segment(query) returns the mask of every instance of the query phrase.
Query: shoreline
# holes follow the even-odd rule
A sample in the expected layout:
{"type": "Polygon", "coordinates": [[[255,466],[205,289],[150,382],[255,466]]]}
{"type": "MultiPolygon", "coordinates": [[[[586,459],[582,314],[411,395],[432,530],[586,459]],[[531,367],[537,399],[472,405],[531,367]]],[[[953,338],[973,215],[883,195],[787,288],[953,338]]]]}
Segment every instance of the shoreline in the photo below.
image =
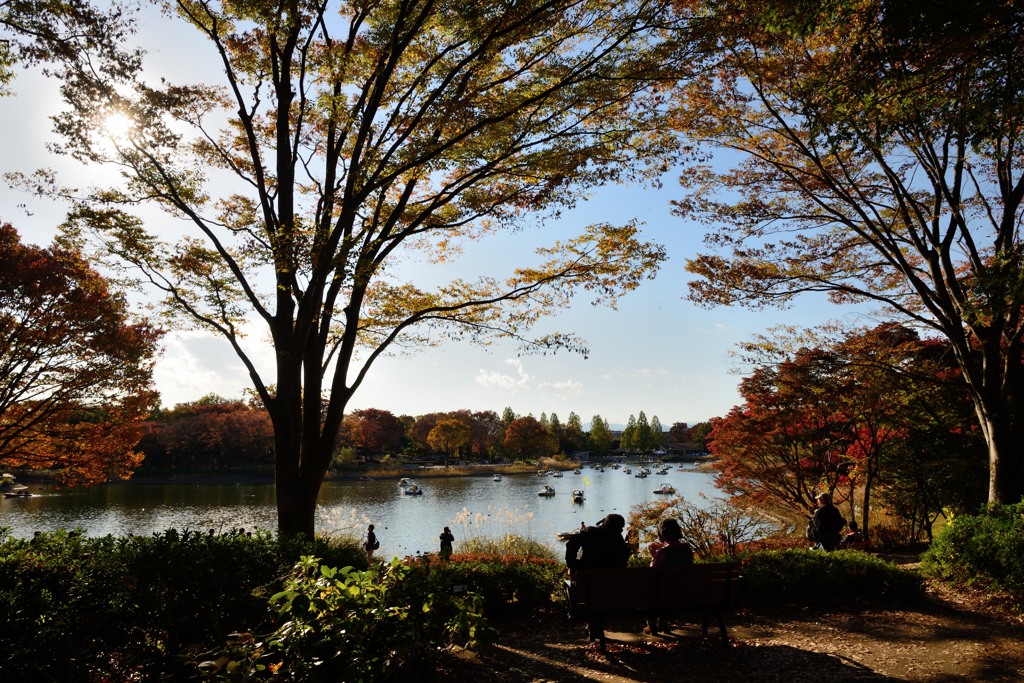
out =
{"type": "MultiPolygon", "coordinates": [[[[327,474],[323,482],[340,481],[359,481],[413,479],[431,479],[502,475],[507,476],[536,475],[538,471],[558,470],[569,471],[590,465],[607,463],[584,463],[577,461],[541,461],[538,465],[488,464],[462,465],[443,465],[400,468],[383,468],[379,471],[365,470],[360,472],[327,474]]],[[[128,479],[107,481],[95,485],[120,484],[189,484],[212,483],[234,484],[251,483],[275,483],[274,472],[210,472],[194,471],[177,473],[158,472],[150,473],[135,473],[128,479]]],[[[44,473],[33,471],[16,471],[15,480],[18,484],[42,486],[57,486],[55,479],[44,473]]],[[[665,464],[680,465],[685,464],[702,468],[709,460],[705,457],[672,461],[665,464]]]]}

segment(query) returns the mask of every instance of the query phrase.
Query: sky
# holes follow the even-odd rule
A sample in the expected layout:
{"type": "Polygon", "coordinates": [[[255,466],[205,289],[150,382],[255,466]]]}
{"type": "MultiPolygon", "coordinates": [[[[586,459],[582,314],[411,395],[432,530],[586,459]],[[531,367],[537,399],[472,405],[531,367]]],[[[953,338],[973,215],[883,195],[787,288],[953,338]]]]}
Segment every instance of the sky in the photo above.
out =
{"type": "MultiPolygon", "coordinates": [[[[815,325],[843,315],[843,310],[815,299],[804,299],[788,311],[752,311],[736,308],[704,309],[686,300],[686,259],[694,257],[702,245],[703,228],[671,215],[670,201],[680,195],[676,169],[665,175],[661,189],[619,186],[600,189],[557,221],[492,242],[482,242],[465,254],[460,267],[485,275],[500,274],[515,266],[516,252],[526,253],[558,236],[579,232],[588,222],[640,220],[644,236],[664,245],[669,257],[656,277],[622,298],[616,311],[581,300],[546,323],[544,329],[574,332],[588,341],[590,352],[587,358],[567,351],[545,356],[518,356],[513,346],[499,343],[485,349],[461,343],[378,360],[349,408],[376,408],[411,415],[462,409],[503,411],[508,406],[518,415],[556,414],[563,423],[573,411],[587,424],[596,414],[615,425],[643,411],[649,421],[656,415],[666,430],[674,422],[694,423],[722,415],[739,402],[740,371],[730,353],[739,344],[779,324],[815,325]]],[[[213,393],[237,399],[250,384],[248,375],[225,341],[199,332],[168,332],[154,374],[163,405],[168,407],[213,393]]],[[[69,167],[67,159],[49,153],[47,143],[55,140],[48,116],[60,106],[55,85],[30,72],[13,83],[13,97],[0,98],[0,130],[4,131],[6,153],[0,157],[0,174],[49,166],[74,183],[102,176],[100,170],[69,167]]],[[[18,228],[25,242],[46,246],[52,239],[66,209],[58,204],[14,190],[0,179],[0,219],[18,228]]],[[[143,15],[142,34],[150,36],[159,23],[159,39],[147,43],[156,68],[171,72],[201,66],[202,50],[182,50],[189,37],[143,15]]],[[[262,368],[269,368],[274,354],[267,344],[254,346],[262,368]]]]}

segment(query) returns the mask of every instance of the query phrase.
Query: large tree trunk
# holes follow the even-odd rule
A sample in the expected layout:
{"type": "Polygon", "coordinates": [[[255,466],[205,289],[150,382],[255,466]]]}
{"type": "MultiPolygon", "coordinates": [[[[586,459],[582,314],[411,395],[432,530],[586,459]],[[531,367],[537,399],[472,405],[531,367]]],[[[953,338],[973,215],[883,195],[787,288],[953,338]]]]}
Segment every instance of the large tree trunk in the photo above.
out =
{"type": "Polygon", "coordinates": [[[988,500],[989,504],[1012,504],[1020,501],[1024,495],[1024,482],[1022,476],[1022,453],[1019,430],[1014,428],[1013,421],[1007,413],[1005,406],[1001,406],[996,412],[990,413],[982,418],[988,447],[989,459],[989,485],[988,500]]]}

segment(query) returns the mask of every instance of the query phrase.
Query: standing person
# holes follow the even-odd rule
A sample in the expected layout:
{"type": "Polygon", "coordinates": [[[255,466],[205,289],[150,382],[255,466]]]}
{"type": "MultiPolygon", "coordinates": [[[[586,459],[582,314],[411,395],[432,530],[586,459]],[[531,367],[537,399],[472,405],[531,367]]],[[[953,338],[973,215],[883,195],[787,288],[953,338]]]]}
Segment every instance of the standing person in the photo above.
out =
{"type": "Polygon", "coordinates": [[[372,563],[374,551],[379,548],[379,542],[374,532],[375,527],[372,523],[368,527],[367,537],[365,547],[368,565],[372,563]]]}
{"type": "Polygon", "coordinates": [[[846,521],[832,502],[831,494],[821,493],[816,498],[818,507],[813,516],[811,523],[814,530],[814,535],[821,550],[832,551],[838,546],[842,530],[846,525],[846,521]]]}
{"type": "MultiPolygon", "coordinates": [[[[649,547],[652,557],[650,567],[655,569],[663,567],[693,565],[693,551],[690,545],[682,541],[683,533],[678,521],[670,518],[661,520],[658,525],[658,541],[651,543],[649,547]]],[[[669,627],[663,615],[656,610],[647,613],[647,627],[643,630],[651,635],[658,635],[659,631],[668,631],[669,627]]]]}
{"type": "MultiPolygon", "coordinates": [[[[568,570],[570,595],[575,589],[576,569],[625,568],[631,551],[622,535],[625,525],[625,519],[619,514],[610,513],[595,526],[573,533],[567,540],[565,559],[568,570]]],[[[603,639],[603,624],[599,615],[591,615],[588,624],[588,632],[591,640],[603,639]]]]}
{"type": "Polygon", "coordinates": [[[453,551],[453,545],[454,537],[450,531],[449,527],[445,526],[439,537],[440,541],[440,555],[443,560],[447,561],[453,551]]]}

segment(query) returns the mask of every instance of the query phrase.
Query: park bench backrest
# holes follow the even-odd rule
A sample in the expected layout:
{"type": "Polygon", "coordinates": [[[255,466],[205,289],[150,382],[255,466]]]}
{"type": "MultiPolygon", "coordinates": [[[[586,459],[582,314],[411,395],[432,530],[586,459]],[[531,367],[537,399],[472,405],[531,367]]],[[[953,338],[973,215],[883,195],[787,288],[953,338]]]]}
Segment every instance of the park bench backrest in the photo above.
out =
{"type": "Polygon", "coordinates": [[[654,608],[727,606],[738,600],[739,577],[738,566],[733,563],[716,563],[680,567],[579,570],[573,595],[574,606],[585,611],[630,611],[654,608]]]}

